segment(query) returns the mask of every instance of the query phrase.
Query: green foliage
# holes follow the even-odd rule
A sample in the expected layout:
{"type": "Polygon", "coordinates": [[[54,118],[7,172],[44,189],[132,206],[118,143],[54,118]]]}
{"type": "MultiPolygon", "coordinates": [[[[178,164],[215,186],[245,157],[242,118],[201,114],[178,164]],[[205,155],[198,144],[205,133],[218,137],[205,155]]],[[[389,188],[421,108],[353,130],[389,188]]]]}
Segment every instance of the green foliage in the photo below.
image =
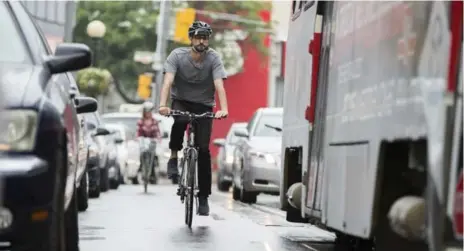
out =
{"type": "Polygon", "coordinates": [[[158,13],[153,8],[153,3],[150,1],[79,1],[78,5],[76,25],[74,31],[74,41],[88,44],[91,49],[95,50],[96,45],[92,39],[87,35],[86,30],[88,23],[93,20],[101,20],[106,26],[106,32],[96,51],[97,61],[95,66],[108,69],[119,81],[124,89],[134,94],[137,87],[137,79],[139,74],[150,70],[150,65],[145,65],[133,61],[134,52],[138,50],[149,51],[154,51],[156,46],[156,32],[155,28],[158,13]]]}
{"type": "MultiPolygon", "coordinates": [[[[264,44],[264,38],[268,33],[263,32],[263,30],[270,30],[270,24],[258,24],[262,21],[259,13],[264,10],[271,10],[271,1],[189,1],[189,6],[199,9],[212,12],[225,13],[229,13],[238,15],[242,18],[252,22],[241,22],[225,20],[219,18],[213,15],[205,15],[213,21],[210,23],[215,33],[219,33],[232,28],[240,29],[249,33],[246,41],[244,41],[245,45],[249,45],[258,49],[262,56],[267,56],[267,49],[264,44]]],[[[212,47],[220,46],[225,42],[221,40],[219,41],[213,41],[212,47]]]]}
{"type": "Polygon", "coordinates": [[[110,72],[105,69],[95,68],[91,67],[93,68],[88,68],[81,70],[77,72],[77,81],[80,91],[88,96],[95,97],[102,95],[106,95],[108,92],[108,88],[112,81],[112,77],[110,72]]]}
{"type": "MultiPolygon", "coordinates": [[[[136,99],[137,78],[140,73],[152,71],[151,65],[145,65],[133,61],[134,51],[155,51],[156,43],[156,25],[159,9],[154,7],[156,3],[149,1],[78,1],[78,8],[76,18],[76,25],[73,33],[74,41],[87,44],[91,49],[96,51],[97,60],[95,67],[108,69],[114,77],[118,79],[126,93],[136,99]],[[86,30],[88,23],[93,20],[99,20],[106,24],[106,34],[98,45],[87,35],[86,30]]],[[[202,10],[225,13],[238,13],[244,18],[251,20],[260,21],[259,10],[270,10],[270,2],[254,1],[187,1],[182,4],[202,10]]],[[[222,20],[213,18],[211,24],[216,34],[235,27],[249,32],[249,38],[243,43],[251,44],[259,50],[263,56],[267,56],[267,51],[263,43],[263,39],[266,34],[262,32],[256,32],[256,28],[269,28],[268,25],[249,24],[222,20]]],[[[213,38],[211,48],[222,47],[223,41],[216,41],[213,38]]],[[[178,46],[185,46],[169,41],[169,51],[178,46]]],[[[234,58],[224,58],[225,65],[229,64],[234,58]]]]}

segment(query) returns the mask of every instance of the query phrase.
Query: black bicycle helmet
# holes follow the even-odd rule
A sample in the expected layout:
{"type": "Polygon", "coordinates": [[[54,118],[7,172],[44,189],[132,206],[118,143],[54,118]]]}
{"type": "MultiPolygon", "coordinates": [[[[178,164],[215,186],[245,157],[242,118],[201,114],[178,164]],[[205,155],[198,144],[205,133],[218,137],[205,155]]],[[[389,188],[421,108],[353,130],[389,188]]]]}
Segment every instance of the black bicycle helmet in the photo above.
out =
{"type": "Polygon", "coordinates": [[[200,35],[211,36],[212,32],[212,28],[211,27],[208,23],[201,21],[194,21],[190,27],[189,28],[188,33],[189,37],[191,37],[195,35],[200,35]]]}

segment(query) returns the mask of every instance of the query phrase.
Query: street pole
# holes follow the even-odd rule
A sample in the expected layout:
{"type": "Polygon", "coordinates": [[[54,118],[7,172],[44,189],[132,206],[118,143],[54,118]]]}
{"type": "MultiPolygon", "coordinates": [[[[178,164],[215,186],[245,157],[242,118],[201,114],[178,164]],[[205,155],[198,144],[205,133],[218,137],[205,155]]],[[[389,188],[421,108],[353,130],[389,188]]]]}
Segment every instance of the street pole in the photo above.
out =
{"type": "Polygon", "coordinates": [[[155,110],[158,110],[159,106],[160,93],[163,82],[163,63],[167,56],[166,55],[167,47],[170,34],[170,20],[172,5],[171,1],[165,0],[161,0],[160,5],[160,13],[158,18],[157,33],[157,44],[152,67],[156,71],[155,78],[155,82],[152,86],[152,99],[154,106],[155,110]]]}

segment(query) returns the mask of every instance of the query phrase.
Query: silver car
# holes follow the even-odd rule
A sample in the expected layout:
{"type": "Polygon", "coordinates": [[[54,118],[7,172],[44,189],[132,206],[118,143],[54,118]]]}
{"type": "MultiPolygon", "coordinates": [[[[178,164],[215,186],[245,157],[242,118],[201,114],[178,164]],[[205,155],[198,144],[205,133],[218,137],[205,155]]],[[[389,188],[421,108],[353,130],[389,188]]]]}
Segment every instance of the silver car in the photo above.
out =
{"type": "MultiPolygon", "coordinates": [[[[157,113],[153,113],[154,118],[159,122],[161,132],[162,136],[161,144],[157,145],[156,149],[156,153],[158,160],[159,167],[157,170],[161,176],[166,176],[167,172],[167,163],[170,157],[169,142],[169,138],[173,122],[174,122],[172,117],[166,117],[161,115],[157,113]]],[[[107,113],[102,116],[104,123],[120,123],[126,125],[127,128],[129,128],[129,133],[134,135],[136,134],[137,122],[141,117],[141,113],[139,112],[136,113],[132,112],[117,112],[113,113],[107,113]]],[[[139,164],[137,161],[137,165],[139,164]]]]}
{"type": "Polygon", "coordinates": [[[233,177],[233,199],[247,203],[256,203],[257,195],[261,193],[278,194],[280,189],[281,149],[283,110],[282,108],[259,108],[254,114],[246,127],[235,131],[235,135],[240,138],[236,146],[234,154],[233,177]]]}
{"type": "Polygon", "coordinates": [[[248,123],[233,123],[230,128],[229,132],[227,134],[226,138],[219,138],[214,140],[213,144],[219,147],[217,158],[217,164],[218,168],[217,175],[217,182],[218,190],[223,191],[228,191],[232,183],[232,165],[234,161],[234,154],[235,146],[240,138],[235,135],[235,131],[239,129],[245,129],[247,124],[248,123]]]}

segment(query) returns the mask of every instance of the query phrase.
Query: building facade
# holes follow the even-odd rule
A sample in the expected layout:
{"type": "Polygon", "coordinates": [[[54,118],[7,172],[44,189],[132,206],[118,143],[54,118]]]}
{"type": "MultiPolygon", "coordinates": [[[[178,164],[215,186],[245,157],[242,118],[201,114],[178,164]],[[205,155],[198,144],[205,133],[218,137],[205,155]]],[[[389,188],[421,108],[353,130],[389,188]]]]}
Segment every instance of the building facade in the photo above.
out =
{"type": "Polygon", "coordinates": [[[77,3],[74,1],[59,1],[55,0],[39,1],[25,1],[21,1],[38,23],[44,33],[51,48],[53,51],[59,43],[72,41],[72,33],[75,23],[77,3]]]}
{"type": "Polygon", "coordinates": [[[288,27],[290,19],[292,1],[273,0],[272,5],[271,18],[273,25],[273,35],[271,38],[269,52],[270,58],[269,56],[268,89],[268,106],[273,107],[279,107],[283,106],[284,88],[285,48],[288,32],[288,27]]]}

